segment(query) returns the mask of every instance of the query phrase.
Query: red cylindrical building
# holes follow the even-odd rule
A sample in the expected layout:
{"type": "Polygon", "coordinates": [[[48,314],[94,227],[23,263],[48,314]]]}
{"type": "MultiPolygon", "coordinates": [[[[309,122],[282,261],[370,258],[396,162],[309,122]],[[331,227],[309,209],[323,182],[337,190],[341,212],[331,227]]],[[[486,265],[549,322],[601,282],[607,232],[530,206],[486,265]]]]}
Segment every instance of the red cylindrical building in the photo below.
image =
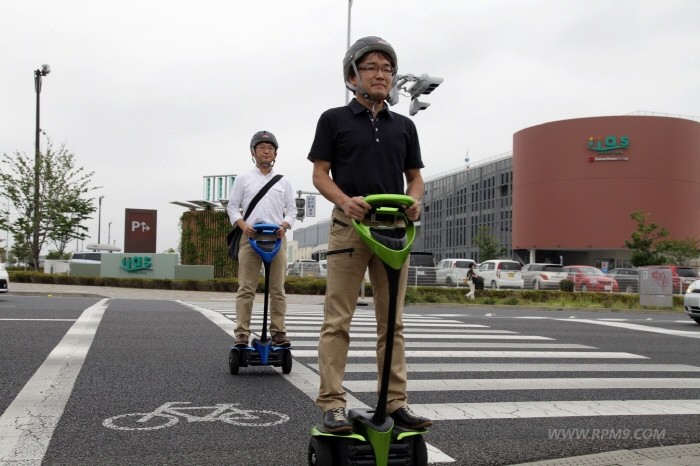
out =
{"type": "Polygon", "coordinates": [[[700,123],[689,119],[649,116],[609,116],[556,121],[528,128],[515,133],[513,147],[513,218],[512,241],[513,249],[584,250],[621,250],[637,228],[630,216],[633,212],[641,210],[650,214],[649,219],[668,230],[671,238],[680,239],[700,236],[700,123]]]}

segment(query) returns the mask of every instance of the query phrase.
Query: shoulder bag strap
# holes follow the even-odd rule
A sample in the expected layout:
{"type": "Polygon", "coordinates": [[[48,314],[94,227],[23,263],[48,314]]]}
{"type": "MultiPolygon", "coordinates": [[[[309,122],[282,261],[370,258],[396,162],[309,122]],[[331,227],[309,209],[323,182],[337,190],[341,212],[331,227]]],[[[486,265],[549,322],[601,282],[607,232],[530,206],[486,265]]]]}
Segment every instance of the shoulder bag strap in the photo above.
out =
{"type": "Polygon", "coordinates": [[[267,192],[271,187],[273,185],[283,177],[283,175],[279,174],[273,177],[256,195],[251,202],[248,207],[243,217],[243,221],[247,219],[252,211],[259,201],[267,192]]]}

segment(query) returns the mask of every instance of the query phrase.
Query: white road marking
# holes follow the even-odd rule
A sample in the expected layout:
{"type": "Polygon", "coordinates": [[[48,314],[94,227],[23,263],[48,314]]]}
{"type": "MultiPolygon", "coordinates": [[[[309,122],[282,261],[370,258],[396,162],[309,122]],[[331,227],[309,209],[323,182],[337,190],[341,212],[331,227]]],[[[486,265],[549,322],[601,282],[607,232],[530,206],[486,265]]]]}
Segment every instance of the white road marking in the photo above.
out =
{"type": "MultiPolygon", "coordinates": [[[[416,334],[405,334],[407,341],[419,339],[426,340],[465,340],[469,339],[488,340],[554,340],[553,338],[538,336],[502,334],[457,334],[451,335],[418,333],[416,334]]],[[[318,338],[319,333],[306,332],[288,331],[287,336],[291,339],[295,337],[302,338],[313,337],[318,338]]],[[[369,338],[376,339],[376,333],[370,332],[363,333],[350,331],[350,336],[352,339],[359,338],[369,338]]]]}
{"type": "Polygon", "coordinates": [[[560,401],[513,402],[431,404],[412,404],[411,408],[418,414],[436,420],[502,419],[546,418],[561,417],[605,416],[678,415],[700,415],[700,404],[697,399],[687,400],[645,400],[606,400],[560,401]]]}
{"type": "MultiPolygon", "coordinates": [[[[408,384],[409,392],[436,391],[517,390],[566,390],[573,389],[577,390],[600,389],[700,389],[700,378],[525,378],[521,379],[411,379],[408,384]]],[[[371,392],[376,391],[377,381],[346,381],[344,385],[346,389],[356,392],[371,392]]]]}
{"type": "MultiPolygon", "coordinates": [[[[700,372],[700,367],[685,365],[661,364],[578,364],[543,364],[515,363],[511,364],[505,363],[474,363],[456,364],[452,363],[434,364],[408,363],[408,373],[430,372],[434,373],[451,372],[574,372],[700,372]]],[[[347,364],[345,373],[360,373],[364,372],[377,373],[377,365],[369,364],[347,364]]],[[[317,370],[318,364],[310,364],[309,366],[317,370]]]]}
{"type": "Polygon", "coordinates": [[[104,313],[108,299],[103,299],[84,311],[11,403],[0,418],[0,464],[41,464],[56,426],[60,419],[104,313]]]}
{"type": "MultiPolygon", "coordinates": [[[[603,321],[584,319],[573,320],[573,322],[584,323],[609,326],[634,330],[678,336],[700,339],[700,331],[686,331],[667,329],[645,325],[617,322],[603,321]]],[[[560,321],[564,319],[556,319],[560,321]]]]}
{"type": "MultiPolygon", "coordinates": [[[[483,342],[447,342],[407,341],[405,346],[411,349],[420,348],[440,348],[441,350],[447,348],[477,348],[524,349],[598,349],[590,346],[575,344],[543,343],[533,343],[483,342]]],[[[292,345],[296,348],[307,347],[318,348],[318,339],[312,340],[304,340],[294,339],[292,345]]],[[[351,348],[367,347],[376,348],[376,341],[351,341],[351,348]]],[[[288,328],[288,335],[294,335],[290,333],[288,328]]]]}
{"type": "MultiPolygon", "coordinates": [[[[536,351],[448,351],[437,353],[434,351],[413,351],[409,350],[405,352],[407,358],[523,358],[544,358],[567,359],[648,359],[647,357],[630,353],[618,352],[568,352],[564,351],[560,352],[536,351]]],[[[347,353],[349,358],[356,357],[376,357],[376,351],[351,350],[347,353]]],[[[295,357],[317,357],[317,351],[311,350],[299,350],[294,352],[295,357]]]]}
{"type": "Polygon", "coordinates": [[[77,320],[78,319],[72,319],[52,318],[0,318],[0,321],[45,321],[68,322],[73,322],[77,320]]]}

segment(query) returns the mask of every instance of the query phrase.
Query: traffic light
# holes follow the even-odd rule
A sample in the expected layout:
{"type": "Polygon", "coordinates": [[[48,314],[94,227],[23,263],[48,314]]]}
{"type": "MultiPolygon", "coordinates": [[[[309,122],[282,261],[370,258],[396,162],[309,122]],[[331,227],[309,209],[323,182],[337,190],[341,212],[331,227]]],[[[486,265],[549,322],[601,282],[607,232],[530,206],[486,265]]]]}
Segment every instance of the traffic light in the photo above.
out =
{"type": "Polygon", "coordinates": [[[298,220],[303,220],[305,216],[305,199],[301,198],[297,198],[295,199],[297,211],[296,218],[298,220]]]}

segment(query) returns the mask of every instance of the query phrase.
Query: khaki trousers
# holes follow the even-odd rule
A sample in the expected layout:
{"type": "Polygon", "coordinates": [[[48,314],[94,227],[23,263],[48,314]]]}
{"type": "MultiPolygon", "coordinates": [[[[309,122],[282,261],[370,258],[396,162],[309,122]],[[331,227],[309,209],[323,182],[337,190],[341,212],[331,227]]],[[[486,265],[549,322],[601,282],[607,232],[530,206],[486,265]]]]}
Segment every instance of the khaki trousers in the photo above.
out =
{"type": "MultiPolygon", "coordinates": [[[[346,405],[345,392],[342,386],[350,341],[349,330],[358,299],[361,282],[367,269],[373,289],[377,330],[377,364],[380,384],[386,338],[389,297],[388,281],[383,262],[369,250],[351,224],[351,220],[337,209],[333,210],[327,258],[328,269],[326,297],[324,307],[324,320],[321,330],[318,350],[319,358],[320,389],[316,404],[324,411],[346,405]]],[[[390,413],[407,404],[406,387],[407,383],[402,316],[405,296],[408,265],[407,260],[401,272],[397,306],[397,313],[390,378],[388,386],[387,409],[390,413]]]]}
{"type": "MultiPolygon", "coordinates": [[[[252,311],[262,264],[262,259],[250,245],[249,238],[243,235],[240,244],[238,262],[238,276],[239,286],[236,299],[236,322],[235,335],[242,334],[251,335],[250,326],[252,311]]],[[[271,336],[278,332],[286,332],[285,322],[286,306],[286,298],[284,287],[286,272],[286,238],[283,238],[280,250],[273,259],[270,265],[269,292],[269,314],[268,327],[271,336]]]]}

